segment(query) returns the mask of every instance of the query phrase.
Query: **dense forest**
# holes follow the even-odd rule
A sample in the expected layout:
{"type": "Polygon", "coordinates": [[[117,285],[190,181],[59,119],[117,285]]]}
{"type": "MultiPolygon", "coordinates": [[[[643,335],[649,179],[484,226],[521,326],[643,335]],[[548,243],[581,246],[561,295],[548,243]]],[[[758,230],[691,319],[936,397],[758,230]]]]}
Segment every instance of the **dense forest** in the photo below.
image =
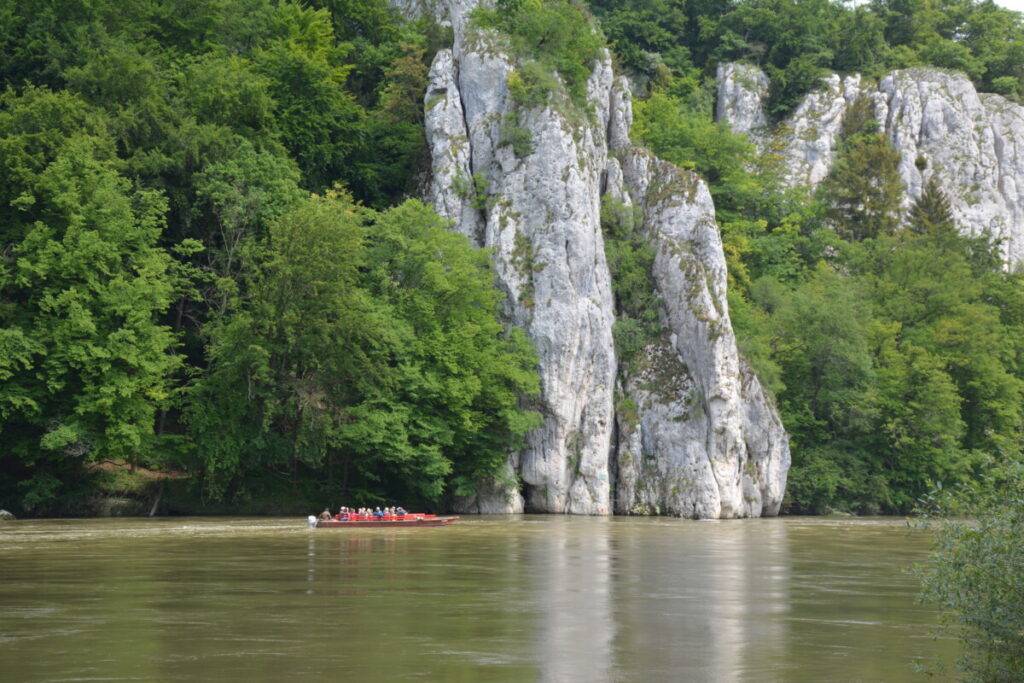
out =
{"type": "Polygon", "coordinates": [[[536,419],[520,402],[538,389],[534,354],[520,330],[505,328],[496,316],[501,296],[492,285],[487,254],[474,249],[419,201],[400,201],[422,157],[422,93],[431,52],[446,35],[432,24],[405,24],[382,2],[71,2],[5,3],[0,11],[0,99],[0,322],[0,501],[23,514],[83,513],[96,491],[129,492],[158,481],[236,510],[288,510],[344,492],[352,502],[394,500],[433,503],[493,470],[536,419]]]}
{"type": "MultiPolygon", "coordinates": [[[[383,0],[152,0],[127,4],[101,0],[55,0],[37,5],[0,2],[0,435],[0,504],[29,515],[84,512],[95,495],[171,486],[180,510],[281,511],[343,495],[352,505],[393,501],[437,505],[494,472],[539,419],[528,398],[538,391],[536,356],[521,331],[503,324],[487,258],[414,198],[424,165],[423,98],[431,56],[451,40],[451,31],[429,19],[406,21],[383,0]]],[[[1024,24],[1018,14],[975,0],[897,0],[856,5],[819,0],[650,0],[590,2],[499,0],[499,12],[478,12],[473,20],[506,33],[538,59],[516,91],[524,102],[559,80],[579,99],[593,60],[604,44],[636,88],[634,137],[665,159],[698,172],[711,186],[730,268],[730,308],[743,354],[772,391],[793,442],[787,511],[909,512],[935,485],[972,481],[994,463],[1018,459],[1024,408],[1024,292],[1019,274],[1004,269],[996,243],[958,231],[940,187],[932,186],[904,213],[894,152],[863,103],[849,115],[833,173],[817,191],[780,186],[778,160],[713,121],[714,71],[721,60],[759,64],[772,79],[770,113],[781,118],[830,70],[878,77],[893,68],[927,65],[964,71],[980,88],[1016,99],[1024,89],[1024,24]]],[[[644,246],[611,236],[618,289],[636,320],[650,320],[655,303],[622,289],[646,279],[644,246]]]]}

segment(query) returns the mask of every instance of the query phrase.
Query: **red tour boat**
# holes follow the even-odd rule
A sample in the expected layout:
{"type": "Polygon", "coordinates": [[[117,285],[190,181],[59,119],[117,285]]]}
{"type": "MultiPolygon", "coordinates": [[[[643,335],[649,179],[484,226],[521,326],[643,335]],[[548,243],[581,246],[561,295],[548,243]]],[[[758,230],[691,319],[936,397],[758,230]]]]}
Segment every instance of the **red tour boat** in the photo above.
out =
{"type": "Polygon", "coordinates": [[[458,520],[459,516],[437,516],[433,514],[413,513],[402,515],[386,515],[382,517],[376,517],[372,515],[360,515],[352,513],[341,516],[335,515],[331,520],[321,520],[314,516],[310,515],[308,521],[310,528],[401,528],[446,526],[458,520]]]}

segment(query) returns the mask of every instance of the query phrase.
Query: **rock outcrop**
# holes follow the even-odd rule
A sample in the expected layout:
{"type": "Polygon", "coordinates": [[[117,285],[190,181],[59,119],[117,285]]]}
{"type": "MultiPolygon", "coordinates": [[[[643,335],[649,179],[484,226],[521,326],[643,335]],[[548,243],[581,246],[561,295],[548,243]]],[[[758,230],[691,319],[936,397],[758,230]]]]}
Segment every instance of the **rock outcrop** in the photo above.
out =
{"type": "Polygon", "coordinates": [[[507,294],[506,318],[525,329],[539,351],[542,392],[535,406],[544,419],[524,450],[510,457],[505,473],[459,504],[468,512],[655,513],[704,518],[753,516],[778,513],[789,463],[788,441],[776,412],[758,382],[740,361],[728,315],[725,262],[710,193],[699,178],[659,160],[629,142],[630,96],[624,79],[615,79],[607,53],[592,66],[585,108],[557,95],[550,106],[523,109],[510,95],[508,81],[519,67],[500,35],[477,28],[467,19],[472,0],[427,3],[403,2],[452,24],[455,44],[435,57],[425,98],[427,136],[432,164],[427,198],[460,232],[491,252],[499,285],[507,294]],[[652,278],[662,302],[663,338],[651,341],[629,369],[618,361],[613,341],[614,303],[601,226],[601,200],[604,193],[639,209],[643,233],[657,248],[652,278]],[[509,140],[509,126],[515,124],[519,145],[509,140]]]}
{"type": "Polygon", "coordinates": [[[748,133],[758,146],[782,154],[787,182],[814,186],[826,177],[836,152],[843,117],[851,103],[859,97],[869,97],[882,129],[901,156],[900,172],[906,187],[905,205],[909,207],[934,175],[949,198],[954,219],[964,232],[971,235],[989,234],[1002,242],[1003,254],[1008,263],[1017,264],[1024,256],[1024,108],[998,95],[978,93],[966,75],[937,69],[919,68],[895,71],[876,83],[864,81],[858,75],[828,77],[784,121],[769,126],[764,111],[769,81],[756,67],[724,63],[719,67],[717,118],[730,123],[735,132],[748,133]]]}
{"type": "MultiPolygon", "coordinates": [[[[608,192],[619,200],[639,207],[647,239],[657,246],[652,276],[664,305],[663,320],[667,336],[646,346],[634,373],[625,373],[624,395],[638,415],[633,419],[620,408],[617,462],[620,475],[616,499],[618,512],[664,512],[698,518],[748,516],[778,513],[788,462],[788,446],[782,425],[754,376],[740,364],[726,300],[726,265],[709,189],[697,176],[658,159],[628,142],[628,128],[617,132],[613,124],[612,143],[616,158],[611,161],[608,192]],[[621,163],[622,187],[617,183],[621,163]]],[[[617,124],[624,126],[630,118],[626,86],[620,83],[612,107],[620,114],[617,124]]]]}

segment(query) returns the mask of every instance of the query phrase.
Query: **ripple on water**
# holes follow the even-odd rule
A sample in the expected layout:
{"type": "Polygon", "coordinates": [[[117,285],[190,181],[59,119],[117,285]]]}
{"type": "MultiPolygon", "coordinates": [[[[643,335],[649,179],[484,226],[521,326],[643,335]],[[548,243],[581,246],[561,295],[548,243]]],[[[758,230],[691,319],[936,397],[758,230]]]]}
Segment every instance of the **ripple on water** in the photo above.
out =
{"type": "Polygon", "coordinates": [[[929,638],[935,615],[916,603],[916,580],[901,571],[927,553],[926,537],[908,537],[902,520],[814,519],[736,520],[696,524],[687,520],[626,518],[604,519],[527,516],[471,518],[445,529],[310,531],[304,519],[221,518],[21,521],[0,527],[0,668],[6,680],[101,679],[267,681],[341,676],[374,680],[733,680],[738,681],[915,680],[909,663],[914,657],[949,656],[951,644],[929,638]]]}
{"type": "Polygon", "coordinates": [[[81,542],[108,539],[178,537],[200,537],[237,536],[242,532],[247,536],[307,535],[312,533],[305,519],[271,520],[265,518],[222,520],[212,519],[185,523],[171,519],[138,520],[112,519],[25,520],[0,526],[0,546],[5,550],[23,549],[39,543],[81,542]]]}

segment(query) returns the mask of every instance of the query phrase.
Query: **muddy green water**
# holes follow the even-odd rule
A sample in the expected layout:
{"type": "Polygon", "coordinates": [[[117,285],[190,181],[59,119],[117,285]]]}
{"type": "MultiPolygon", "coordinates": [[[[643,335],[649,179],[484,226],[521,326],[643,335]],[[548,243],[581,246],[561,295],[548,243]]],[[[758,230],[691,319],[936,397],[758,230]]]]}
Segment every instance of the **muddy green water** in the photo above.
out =
{"type": "Polygon", "coordinates": [[[908,533],[903,521],[788,518],[715,522],[627,518],[601,519],[527,516],[466,518],[452,527],[414,530],[308,530],[303,519],[210,519],[22,521],[0,525],[0,679],[7,681],[121,680],[255,681],[318,680],[395,681],[925,681],[912,665],[916,659],[952,661],[955,642],[931,637],[935,614],[916,603],[917,581],[903,570],[924,558],[929,539],[908,533]]]}

